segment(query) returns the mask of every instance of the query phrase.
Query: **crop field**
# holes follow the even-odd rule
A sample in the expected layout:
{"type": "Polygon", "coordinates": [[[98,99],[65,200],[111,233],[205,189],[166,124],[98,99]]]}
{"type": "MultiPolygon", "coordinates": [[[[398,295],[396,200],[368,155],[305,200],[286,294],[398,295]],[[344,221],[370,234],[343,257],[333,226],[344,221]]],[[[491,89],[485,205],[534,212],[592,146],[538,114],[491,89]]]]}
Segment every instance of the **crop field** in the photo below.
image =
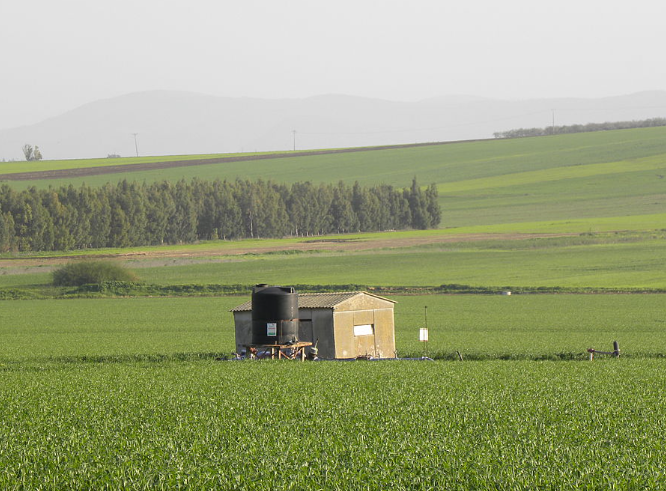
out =
{"type": "Polygon", "coordinates": [[[309,284],[355,284],[377,286],[423,286],[449,284],[461,284],[479,286],[533,286],[660,288],[666,287],[666,272],[660,267],[666,254],[666,245],[662,239],[647,242],[611,245],[559,247],[551,249],[485,250],[463,249],[419,251],[386,251],[353,255],[289,255],[285,257],[268,256],[237,262],[205,262],[180,266],[144,268],[139,271],[143,279],[152,283],[227,283],[234,284],[270,282],[275,283],[300,283],[303,278],[303,270],[311,273],[309,284]]]}
{"type": "MultiPolygon", "coordinates": [[[[534,288],[598,288],[663,290],[666,286],[666,272],[663,267],[666,245],[664,232],[635,233],[570,234],[559,237],[540,237],[484,234],[467,238],[435,231],[329,237],[316,239],[222,242],[166,248],[147,248],[115,254],[135,271],[144,282],[161,285],[180,285],[184,284],[223,285],[269,283],[336,285],[357,284],[371,287],[402,286],[420,287],[458,284],[480,287],[534,288]]],[[[0,258],[0,293],[7,288],[43,288],[50,282],[50,272],[54,266],[77,256],[61,259],[58,254],[0,258]]],[[[102,250],[99,255],[112,256],[114,251],[102,250]]]]}
{"type": "MultiPolygon", "coordinates": [[[[375,184],[379,175],[386,184],[398,185],[409,183],[415,172],[423,182],[450,183],[538,171],[563,167],[578,167],[572,172],[584,175],[616,172],[599,170],[613,162],[629,162],[646,159],[640,166],[650,168],[649,160],[666,154],[665,127],[560,135],[552,137],[478,141],[437,145],[362,151],[347,153],[332,153],[303,157],[291,157],[287,151],[279,161],[231,162],[200,166],[141,172],[136,175],[137,181],[188,178],[261,178],[289,182],[308,180],[316,182],[358,181],[362,184],[375,184]],[[405,162],[411,162],[410,168],[405,168],[405,162]]],[[[168,160],[194,160],[258,154],[217,154],[209,155],[150,157],[122,159],[101,159],[0,164],[0,173],[30,172],[48,170],[97,167],[101,165],[115,165],[157,162],[168,160]]],[[[70,176],[65,183],[92,182],[87,179],[70,176]]],[[[132,178],[133,173],[120,173],[119,178],[132,178]]],[[[617,164],[619,172],[628,172],[622,164],[617,164]]],[[[109,176],[100,176],[102,182],[110,181],[109,176]]]]}
{"type": "MultiPolygon", "coordinates": [[[[386,183],[404,188],[415,174],[421,184],[437,183],[443,214],[442,229],[317,237],[210,242],[137,248],[0,255],[0,298],[22,298],[0,301],[0,489],[338,489],[666,489],[666,464],[662,422],[666,407],[666,293],[666,235],[666,128],[642,129],[368,151],[214,164],[41,181],[6,181],[13,187],[98,184],[118,180],[263,178],[281,181],[386,183]],[[246,301],[255,282],[339,289],[338,285],[367,288],[395,300],[396,354],[407,359],[429,355],[434,361],[411,360],[301,363],[270,361],[227,361],[235,347],[232,308],[246,301]],[[51,271],[65,262],[90,257],[107,258],[131,267],[144,282],[134,289],[106,292],[50,287],[51,271]],[[513,289],[514,295],[414,294],[442,286],[461,291],[513,289]],[[622,355],[588,360],[586,349],[609,350],[618,340],[622,355]],[[211,287],[237,287],[248,286],[244,296],[227,296],[211,287]],[[427,321],[431,336],[428,345],[418,342],[419,330],[427,321]],[[546,294],[520,294],[521,289],[551,292],[546,294]]],[[[29,170],[151,163],[156,158],[41,163],[29,170]]],[[[28,171],[21,164],[0,164],[0,173],[28,171]]]]}
{"type": "Polygon", "coordinates": [[[4,412],[0,425],[0,486],[4,489],[335,489],[659,489],[666,485],[662,417],[666,409],[666,376],[660,360],[608,360],[600,362],[454,362],[251,363],[200,361],[88,365],[66,364],[41,370],[5,371],[0,381],[0,405],[4,412]]]}
{"type": "Polygon", "coordinates": [[[664,295],[627,295],[431,296],[396,296],[396,342],[401,356],[421,356],[424,347],[417,341],[427,304],[430,333],[429,353],[445,361],[325,362],[317,363],[216,361],[233,349],[232,319],[228,309],[246,300],[242,297],[2,301],[0,360],[0,488],[5,489],[290,489],[547,489],[580,488],[654,489],[666,486],[666,468],[661,420],[666,408],[664,295]],[[585,348],[610,349],[613,339],[619,341],[623,356],[586,362],[585,348]],[[463,353],[465,361],[454,361],[455,351],[463,353]]]}
{"type": "Polygon", "coordinates": [[[185,162],[195,160],[206,160],[227,158],[231,158],[243,155],[261,155],[248,153],[240,154],[233,154],[228,154],[181,155],[167,156],[154,156],[115,158],[80,159],[70,160],[54,160],[22,162],[4,162],[0,163],[0,174],[16,174],[66,170],[81,169],[91,169],[107,167],[128,166],[140,164],[158,163],[165,162],[180,161],[185,162]]]}
{"type": "MultiPolygon", "coordinates": [[[[418,329],[424,326],[424,307],[428,306],[428,324],[431,332],[428,353],[437,358],[454,359],[457,350],[470,360],[499,359],[587,359],[586,348],[607,350],[616,339],[627,357],[666,357],[666,295],[547,295],[541,295],[451,295],[395,296],[396,347],[400,356],[422,356],[424,347],[418,340],[418,329]]],[[[248,296],[193,298],[133,298],[0,301],[0,362],[6,368],[55,362],[118,361],[148,358],[212,358],[228,356],[235,349],[233,319],[228,310],[248,299],[248,296]]]]}

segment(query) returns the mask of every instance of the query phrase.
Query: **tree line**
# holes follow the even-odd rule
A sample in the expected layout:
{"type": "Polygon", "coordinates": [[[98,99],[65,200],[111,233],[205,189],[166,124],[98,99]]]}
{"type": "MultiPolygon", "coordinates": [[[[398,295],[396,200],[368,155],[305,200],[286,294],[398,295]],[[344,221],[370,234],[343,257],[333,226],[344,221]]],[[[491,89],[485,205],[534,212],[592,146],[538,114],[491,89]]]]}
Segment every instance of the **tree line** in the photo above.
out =
{"type": "Polygon", "coordinates": [[[366,232],[408,228],[425,229],[435,227],[442,221],[437,189],[434,183],[422,190],[415,177],[410,187],[401,190],[388,185],[365,187],[358,184],[314,184],[306,181],[289,185],[260,180],[210,181],[197,179],[177,182],[163,181],[149,184],[123,181],[98,187],[83,185],[77,188],[71,185],[58,188],[15,190],[5,184],[0,187],[0,251],[44,251],[186,243],[202,240],[306,236],[333,233],[366,232]]]}
{"type": "Polygon", "coordinates": [[[495,138],[514,138],[544,136],[558,134],[564,134],[627,129],[666,126],[666,118],[652,118],[647,120],[596,123],[580,124],[560,126],[552,126],[544,128],[522,128],[493,133],[495,138]]]}

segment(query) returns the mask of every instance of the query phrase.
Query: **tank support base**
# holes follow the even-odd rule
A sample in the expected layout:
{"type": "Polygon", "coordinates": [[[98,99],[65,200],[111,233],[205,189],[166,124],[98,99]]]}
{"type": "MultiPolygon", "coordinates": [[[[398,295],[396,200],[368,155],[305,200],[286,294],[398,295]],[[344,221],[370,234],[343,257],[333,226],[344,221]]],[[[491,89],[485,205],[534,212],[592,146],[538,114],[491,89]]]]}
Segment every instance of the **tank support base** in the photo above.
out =
{"type": "Polygon", "coordinates": [[[305,348],[312,346],[313,343],[309,342],[298,342],[296,343],[282,345],[278,344],[262,345],[251,344],[249,345],[245,345],[246,351],[249,355],[249,359],[285,359],[294,360],[299,359],[304,362],[306,355],[305,348]]]}

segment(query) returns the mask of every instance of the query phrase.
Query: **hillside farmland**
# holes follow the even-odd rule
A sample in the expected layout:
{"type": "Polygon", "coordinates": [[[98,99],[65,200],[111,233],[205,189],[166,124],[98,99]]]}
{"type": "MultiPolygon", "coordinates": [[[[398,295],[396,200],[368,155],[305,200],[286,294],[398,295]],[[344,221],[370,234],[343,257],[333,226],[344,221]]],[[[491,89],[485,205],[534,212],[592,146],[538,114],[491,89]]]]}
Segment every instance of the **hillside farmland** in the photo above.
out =
{"type": "MultiPolygon", "coordinates": [[[[6,182],[16,188],[88,184],[97,185],[122,179],[151,182],[164,179],[266,179],[289,183],[306,181],[334,183],[341,180],[352,185],[356,180],[363,185],[388,184],[400,187],[408,186],[415,175],[424,185],[433,182],[438,185],[440,203],[445,213],[440,227],[486,226],[511,223],[538,222],[586,218],[592,219],[661,214],[666,208],[666,128],[637,129],[507,140],[493,140],[440,145],[431,145],[317,155],[291,156],[247,162],[220,162],[212,164],[127,172],[123,170],[135,163],[135,159],[49,162],[14,164],[0,164],[0,174],[48,170],[75,169],[79,172],[104,164],[114,165],[125,163],[115,173],[95,176],[6,182]]],[[[189,159],[201,160],[199,156],[179,157],[184,163],[189,159]]]]}
{"type": "MultiPolygon", "coordinates": [[[[0,404],[4,409],[0,432],[0,487],[8,489],[176,488],[301,489],[312,486],[324,489],[656,489],[664,487],[663,439],[659,418],[666,408],[664,371],[666,294],[664,223],[666,219],[666,130],[658,128],[516,140],[489,141],[184,167],[85,177],[91,186],[119,180],[271,178],[281,182],[354,182],[408,185],[415,173],[421,182],[436,182],[443,212],[441,229],[240,241],[213,240],[196,244],[0,255],[0,296],[13,300],[0,300],[0,404]],[[374,288],[396,300],[396,348],[400,356],[419,357],[426,352],[437,361],[321,362],[223,361],[234,348],[232,307],[247,300],[250,285],[262,282],[318,288],[374,288]],[[50,271],[61,263],[89,257],[120,261],[140,274],[142,284],[78,290],[50,287],[50,271]],[[623,355],[588,361],[587,348],[608,349],[618,340],[623,355]],[[427,305],[431,340],[426,348],[417,339],[427,305]],[[515,288],[512,297],[495,294],[505,288],[515,288]],[[409,295],[385,293],[408,287],[409,295]],[[416,295],[419,290],[448,294],[416,295]]],[[[82,183],[82,177],[61,180],[7,181],[14,188],[82,183]]]]}

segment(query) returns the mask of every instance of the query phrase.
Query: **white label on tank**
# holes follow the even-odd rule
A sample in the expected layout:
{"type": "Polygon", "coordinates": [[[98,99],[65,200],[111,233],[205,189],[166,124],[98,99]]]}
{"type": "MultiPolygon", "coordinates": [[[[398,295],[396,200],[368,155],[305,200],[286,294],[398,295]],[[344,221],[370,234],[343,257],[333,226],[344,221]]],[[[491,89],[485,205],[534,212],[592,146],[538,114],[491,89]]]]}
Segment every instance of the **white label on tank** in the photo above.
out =
{"type": "Polygon", "coordinates": [[[277,334],[277,323],[267,323],[267,336],[276,336],[277,334]]]}

